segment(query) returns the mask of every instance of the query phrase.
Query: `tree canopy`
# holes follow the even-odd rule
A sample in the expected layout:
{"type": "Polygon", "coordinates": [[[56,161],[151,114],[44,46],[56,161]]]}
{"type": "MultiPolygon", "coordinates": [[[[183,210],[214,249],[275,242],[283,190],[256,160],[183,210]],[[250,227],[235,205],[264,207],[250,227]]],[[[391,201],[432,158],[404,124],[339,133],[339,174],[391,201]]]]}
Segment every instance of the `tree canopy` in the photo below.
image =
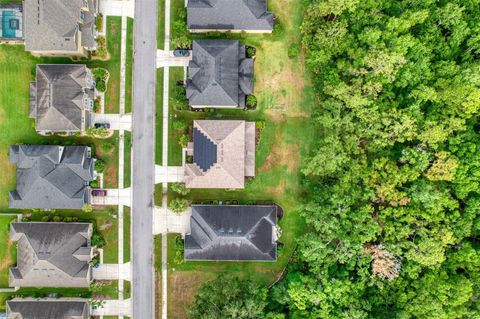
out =
{"type": "Polygon", "coordinates": [[[308,231],[299,241],[299,248],[286,276],[268,292],[269,304],[266,308],[290,318],[436,318],[441,319],[480,318],[479,304],[480,250],[479,243],[480,221],[480,123],[478,119],[480,108],[480,0],[306,0],[308,4],[301,29],[306,64],[312,75],[317,95],[317,107],[313,115],[318,141],[302,168],[308,193],[300,210],[308,225],[308,231]]]}

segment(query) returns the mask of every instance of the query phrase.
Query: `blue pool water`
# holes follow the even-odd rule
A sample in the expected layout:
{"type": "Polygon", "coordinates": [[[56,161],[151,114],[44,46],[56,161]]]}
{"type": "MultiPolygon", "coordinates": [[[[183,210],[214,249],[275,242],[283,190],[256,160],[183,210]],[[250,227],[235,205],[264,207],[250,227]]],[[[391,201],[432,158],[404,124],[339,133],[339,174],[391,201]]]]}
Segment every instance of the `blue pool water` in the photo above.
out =
{"type": "Polygon", "coordinates": [[[16,36],[16,32],[19,28],[19,24],[20,22],[16,15],[14,11],[3,11],[2,14],[2,37],[7,38],[15,38],[16,36]]]}

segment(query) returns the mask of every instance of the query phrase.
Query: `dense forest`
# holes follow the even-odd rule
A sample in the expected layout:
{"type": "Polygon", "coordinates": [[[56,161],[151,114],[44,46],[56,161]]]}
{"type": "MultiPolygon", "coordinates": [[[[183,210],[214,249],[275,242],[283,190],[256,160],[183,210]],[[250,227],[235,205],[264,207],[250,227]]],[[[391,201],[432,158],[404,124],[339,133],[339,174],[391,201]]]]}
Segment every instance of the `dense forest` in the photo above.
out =
{"type": "Polygon", "coordinates": [[[203,286],[190,310],[191,318],[434,318],[442,319],[480,318],[480,132],[480,0],[307,0],[308,4],[301,29],[306,63],[318,95],[318,107],[313,115],[319,141],[302,168],[308,193],[300,210],[308,226],[284,278],[269,290],[238,279],[224,277],[203,286]]]}

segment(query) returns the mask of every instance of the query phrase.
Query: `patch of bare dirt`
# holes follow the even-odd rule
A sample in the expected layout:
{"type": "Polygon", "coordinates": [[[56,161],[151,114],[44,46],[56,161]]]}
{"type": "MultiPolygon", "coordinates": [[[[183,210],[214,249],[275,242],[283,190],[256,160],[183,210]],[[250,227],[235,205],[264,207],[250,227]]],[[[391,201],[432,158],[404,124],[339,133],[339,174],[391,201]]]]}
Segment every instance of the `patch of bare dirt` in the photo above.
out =
{"type": "Polygon", "coordinates": [[[3,259],[0,262],[0,271],[4,271],[13,264],[13,261],[11,256],[10,253],[9,253],[13,244],[13,242],[9,240],[8,241],[7,246],[5,251],[5,255],[3,259]]]}
{"type": "Polygon", "coordinates": [[[264,172],[276,167],[281,166],[287,166],[287,172],[291,173],[297,170],[299,163],[299,144],[286,144],[284,141],[283,134],[278,134],[276,140],[272,145],[270,152],[265,161],[263,165],[259,168],[258,172],[264,172]]]}
{"type": "Polygon", "coordinates": [[[103,175],[104,179],[104,184],[111,186],[112,185],[117,185],[117,167],[116,169],[115,165],[110,165],[103,175]]]}

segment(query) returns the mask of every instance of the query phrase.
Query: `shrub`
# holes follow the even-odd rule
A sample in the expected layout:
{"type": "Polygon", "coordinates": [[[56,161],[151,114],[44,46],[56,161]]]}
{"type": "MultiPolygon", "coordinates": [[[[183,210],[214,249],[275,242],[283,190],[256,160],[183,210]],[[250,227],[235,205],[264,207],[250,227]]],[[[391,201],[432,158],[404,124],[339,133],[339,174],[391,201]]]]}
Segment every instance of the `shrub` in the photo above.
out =
{"type": "Polygon", "coordinates": [[[188,194],[190,191],[191,190],[187,189],[184,183],[172,183],[171,186],[172,191],[176,192],[176,193],[184,196],[188,194]]]}
{"type": "Polygon", "coordinates": [[[172,128],[176,130],[184,129],[186,127],[186,123],[184,121],[180,120],[173,120],[172,127],[172,128]]]}
{"type": "Polygon", "coordinates": [[[96,90],[100,92],[105,92],[106,90],[106,84],[104,80],[100,80],[96,81],[96,90]]]}
{"type": "Polygon", "coordinates": [[[101,13],[97,15],[95,23],[96,29],[97,31],[101,32],[103,29],[103,16],[101,13]]]}
{"type": "Polygon", "coordinates": [[[50,217],[47,215],[43,216],[42,215],[41,221],[44,222],[49,222],[50,221],[50,217]]]}
{"type": "Polygon", "coordinates": [[[254,47],[248,46],[246,50],[246,54],[247,58],[253,58],[256,54],[256,48],[254,47]]]}
{"type": "Polygon", "coordinates": [[[101,36],[97,37],[97,50],[93,52],[93,55],[99,58],[105,59],[108,55],[108,52],[106,46],[106,41],[104,36],[101,36]]]}
{"type": "Polygon", "coordinates": [[[189,141],[189,136],[185,134],[181,136],[178,142],[179,142],[179,143],[183,148],[187,147],[187,145],[189,141]]]}
{"type": "Polygon", "coordinates": [[[63,221],[63,217],[57,215],[53,217],[53,221],[56,222],[61,222],[63,221]]]}
{"type": "Polygon", "coordinates": [[[90,182],[90,186],[93,188],[97,188],[99,185],[99,183],[97,179],[94,180],[90,182]]]}
{"type": "Polygon", "coordinates": [[[91,238],[91,245],[96,247],[99,248],[103,247],[105,243],[104,239],[98,234],[93,234],[91,238]]]}
{"type": "Polygon", "coordinates": [[[96,81],[97,80],[102,80],[106,81],[108,78],[109,77],[109,73],[106,69],[102,68],[96,68],[92,70],[92,73],[96,81]]]}
{"type": "Polygon", "coordinates": [[[253,95],[248,95],[246,99],[246,104],[247,108],[255,108],[257,105],[257,98],[253,95]]]}
{"type": "Polygon", "coordinates": [[[82,211],[86,213],[89,213],[93,211],[93,210],[92,206],[88,204],[84,204],[82,208],[82,211]]]}
{"type": "Polygon", "coordinates": [[[112,143],[106,142],[107,143],[102,143],[100,147],[103,152],[108,153],[112,151],[115,147],[116,146],[112,143]]]}
{"type": "Polygon", "coordinates": [[[176,247],[175,252],[174,263],[178,265],[183,263],[184,261],[184,241],[179,235],[175,240],[175,245],[176,247]]]}
{"type": "Polygon", "coordinates": [[[256,128],[260,130],[260,131],[264,129],[265,129],[266,125],[266,122],[264,121],[257,121],[256,124],[256,128]]]}
{"type": "Polygon", "coordinates": [[[73,222],[73,217],[68,216],[66,217],[65,217],[63,221],[66,222],[73,222]]]}
{"type": "Polygon", "coordinates": [[[300,53],[300,45],[296,43],[293,44],[292,43],[288,49],[288,56],[289,58],[293,58],[298,57],[298,56],[300,53]]]}
{"type": "Polygon", "coordinates": [[[175,110],[187,110],[188,108],[188,100],[186,96],[186,90],[184,86],[183,85],[179,85],[174,87],[174,91],[170,97],[169,101],[175,110]]]}
{"type": "Polygon", "coordinates": [[[186,199],[180,198],[175,198],[168,203],[168,208],[175,213],[180,213],[185,211],[188,207],[188,202],[186,199]]]}
{"type": "Polygon", "coordinates": [[[104,161],[99,159],[97,159],[95,165],[95,170],[100,173],[104,171],[106,167],[106,165],[104,161]]]}
{"type": "Polygon", "coordinates": [[[100,112],[101,108],[101,97],[98,97],[94,100],[93,111],[96,113],[100,112]]]}

